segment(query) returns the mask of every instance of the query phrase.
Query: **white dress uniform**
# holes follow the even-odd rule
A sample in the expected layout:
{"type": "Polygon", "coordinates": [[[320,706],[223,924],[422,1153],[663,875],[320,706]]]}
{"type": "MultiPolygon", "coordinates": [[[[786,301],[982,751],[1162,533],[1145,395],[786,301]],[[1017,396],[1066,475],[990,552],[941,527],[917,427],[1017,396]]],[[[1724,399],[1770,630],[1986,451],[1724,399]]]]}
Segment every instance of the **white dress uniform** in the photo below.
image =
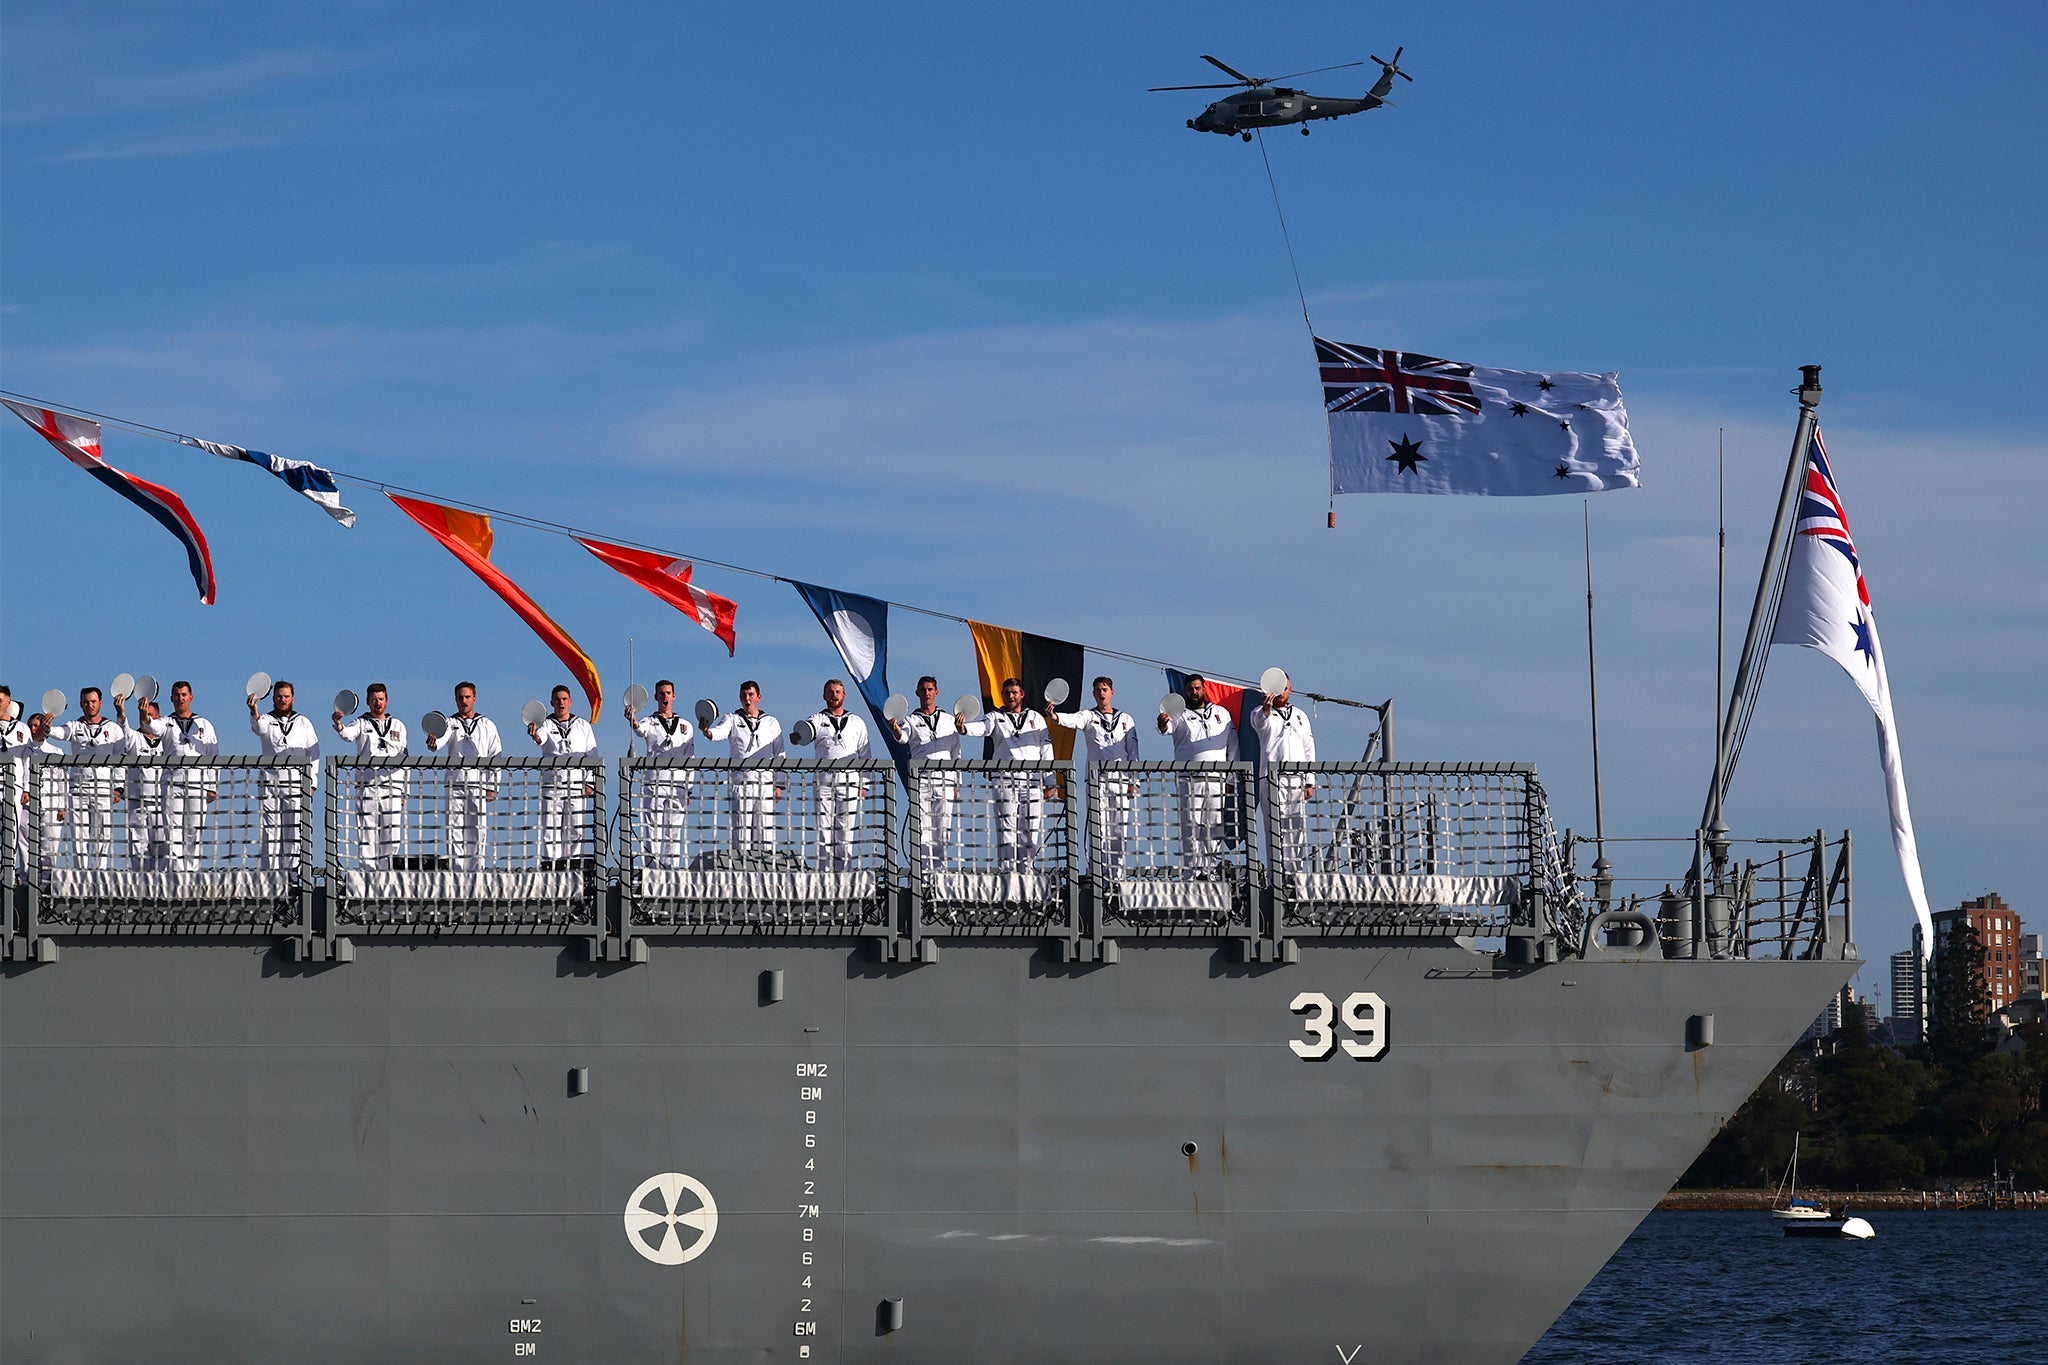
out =
{"type": "Polygon", "coordinates": [[[272,711],[252,717],[251,730],[258,738],[262,756],[296,760],[292,767],[260,769],[258,782],[261,814],[261,855],[259,866],[265,870],[289,870],[295,867],[301,854],[301,818],[309,803],[314,781],[314,766],[320,756],[318,732],[311,718],[294,711],[281,716],[272,711]]]}
{"type": "MultiPolygon", "coordinates": [[[[1226,832],[1224,828],[1226,781],[1220,778],[1189,776],[1181,778],[1182,807],[1180,833],[1184,864],[1192,871],[1212,871],[1220,859],[1226,832]]],[[[1231,761],[1234,722],[1227,708],[1210,701],[1199,708],[1191,706],[1171,722],[1168,732],[1173,741],[1175,762],[1221,764],[1231,761]]]]}
{"type": "MultiPolygon", "coordinates": [[[[158,872],[170,869],[166,801],[169,770],[160,764],[128,768],[125,779],[127,854],[130,870],[142,872],[158,872]]],[[[166,756],[163,741],[153,722],[144,721],[128,730],[127,751],[131,757],[155,759],[166,756]]]]}
{"type": "MultiPolygon", "coordinates": [[[[543,772],[541,787],[541,826],[543,866],[568,860],[594,857],[592,808],[595,790],[588,771],[577,768],[552,768],[543,772]]],[[[598,746],[594,730],[586,719],[574,716],[563,722],[550,715],[538,724],[538,741],[542,758],[571,758],[594,754],[598,746]]]]}
{"type": "MultiPolygon", "coordinates": [[[[929,767],[913,774],[920,870],[928,875],[945,866],[958,790],[957,778],[929,767]]],[[[954,714],[934,707],[932,711],[914,710],[902,721],[910,761],[930,764],[957,763],[960,758],[960,735],[954,714]]]]}
{"type": "MultiPolygon", "coordinates": [[[[728,774],[730,799],[732,851],[739,854],[771,852],[776,845],[775,812],[779,774],[733,771],[728,774]]],[[[730,759],[764,765],[785,755],[783,730],[777,718],[765,713],[751,719],[735,710],[713,721],[702,732],[707,741],[728,741],[730,759]]]]}
{"type": "MultiPolygon", "coordinates": [[[[111,854],[112,808],[117,782],[114,767],[71,768],[70,773],[69,827],[74,868],[108,868],[111,854]]],[[[50,727],[50,738],[66,741],[74,757],[109,757],[126,754],[127,729],[117,721],[104,716],[94,723],[80,720],[50,727]]]]}
{"type": "MultiPolygon", "coordinates": [[[[403,767],[357,769],[358,827],[360,854],[364,870],[383,871],[392,869],[392,859],[402,854],[404,843],[404,819],[409,789],[409,772],[403,767]]],[[[337,730],[339,738],[354,745],[359,759],[393,759],[408,755],[408,732],[403,721],[389,714],[379,718],[366,715],[342,721],[337,730]]]]}
{"type": "MultiPolygon", "coordinates": [[[[201,870],[204,845],[204,820],[208,803],[216,791],[217,769],[180,764],[165,773],[165,811],[169,864],[174,872],[195,872],[201,870]]],[[[219,745],[214,726],[204,717],[165,715],[152,724],[166,757],[188,761],[219,756],[219,745]]]]}
{"type": "MultiPolygon", "coordinates": [[[[857,772],[818,772],[812,774],[816,779],[819,864],[824,871],[850,871],[854,865],[855,834],[861,807],[869,785],[864,774],[857,772]]],[[[813,757],[823,761],[864,761],[871,758],[871,737],[864,718],[843,710],[837,717],[821,710],[808,718],[814,730],[813,757]]]]}
{"type": "Polygon", "coordinates": [[[1313,763],[1317,756],[1308,713],[1292,703],[1269,709],[1263,706],[1254,714],[1253,723],[1260,740],[1265,779],[1266,816],[1282,871],[1302,871],[1306,837],[1306,801],[1315,788],[1312,773],[1275,774],[1275,763],[1313,763]]]}
{"type": "MultiPolygon", "coordinates": [[[[686,866],[685,832],[691,773],[683,767],[672,768],[640,769],[641,846],[646,863],[656,868],[678,870],[686,866]]],[[[653,714],[632,723],[633,732],[646,744],[649,759],[683,760],[695,757],[695,727],[684,717],[653,714]]]]}
{"type": "MultiPolygon", "coordinates": [[[[1132,805],[1137,785],[1136,780],[1105,780],[1092,785],[1091,829],[1095,851],[1105,872],[1112,877],[1122,874],[1129,839],[1132,805]]],[[[1098,708],[1072,713],[1054,712],[1054,720],[1063,727],[1081,732],[1089,762],[1139,762],[1137,727],[1134,717],[1114,708],[1106,712],[1098,708]]]]}
{"type": "MultiPolygon", "coordinates": [[[[1034,868],[1042,842],[1044,817],[1043,789],[1052,782],[1051,772],[1008,771],[991,774],[998,847],[998,871],[1027,872],[1034,868]]],[[[994,737],[994,761],[1051,762],[1055,758],[1049,730],[1042,715],[1034,711],[996,710],[966,724],[963,735],[994,737]]]]}
{"type": "Polygon", "coordinates": [[[34,804],[26,799],[29,789],[29,754],[34,751],[36,744],[27,725],[19,720],[0,720],[0,756],[6,760],[10,777],[5,796],[10,812],[13,833],[14,867],[18,872],[28,867],[29,840],[26,833],[34,804]]]}
{"type": "Polygon", "coordinates": [[[46,874],[55,866],[59,842],[68,819],[70,791],[68,778],[64,769],[34,760],[60,757],[64,752],[55,738],[46,738],[39,742],[32,740],[27,754],[30,760],[28,780],[34,785],[31,813],[38,825],[40,838],[38,872],[46,874]]]}
{"type": "MultiPolygon", "coordinates": [[[[450,865],[453,870],[467,872],[478,871],[483,864],[488,836],[488,805],[495,788],[491,768],[456,768],[449,770],[447,819],[450,865]]],[[[448,715],[448,729],[441,740],[440,749],[451,757],[468,759],[501,757],[503,750],[498,728],[489,718],[478,715],[465,719],[457,715],[448,715]]]]}

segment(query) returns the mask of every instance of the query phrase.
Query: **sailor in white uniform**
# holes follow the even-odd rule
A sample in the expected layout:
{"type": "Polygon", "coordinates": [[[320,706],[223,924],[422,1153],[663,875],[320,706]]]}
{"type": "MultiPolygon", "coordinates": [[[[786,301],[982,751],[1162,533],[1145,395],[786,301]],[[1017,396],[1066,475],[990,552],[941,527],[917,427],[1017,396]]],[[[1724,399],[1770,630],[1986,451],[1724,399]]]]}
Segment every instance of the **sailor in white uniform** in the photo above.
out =
{"type": "Polygon", "coordinates": [[[156,720],[152,729],[162,743],[162,754],[182,762],[166,771],[165,806],[169,864],[174,872],[196,872],[202,869],[206,807],[217,799],[217,769],[191,765],[192,760],[219,756],[218,736],[210,721],[192,712],[192,687],[188,680],[174,681],[170,691],[172,711],[156,720]]]}
{"type": "MultiPolygon", "coordinates": [[[[685,832],[690,783],[690,771],[679,766],[640,770],[641,845],[647,864],[659,869],[680,870],[686,866],[685,832]]],[[[634,734],[647,745],[648,758],[678,762],[695,757],[696,730],[688,720],[674,713],[675,684],[669,679],[660,679],[653,689],[654,712],[643,719],[636,719],[631,705],[624,712],[634,734]]]]}
{"type": "Polygon", "coordinates": [[[6,790],[6,798],[11,809],[15,866],[18,870],[28,867],[29,842],[26,832],[32,804],[29,798],[29,754],[36,744],[26,720],[15,717],[11,689],[0,684],[0,757],[6,760],[10,780],[6,790]]]}
{"type": "Polygon", "coordinates": [[[258,782],[261,818],[261,855],[258,865],[265,870],[294,870],[301,855],[302,820],[314,785],[314,770],[321,753],[314,721],[292,709],[295,695],[293,684],[280,680],[273,685],[271,711],[258,713],[258,697],[250,693],[246,698],[252,732],[257,736],[262,756],[295,760],[293,766],[260,769],[258,782]]]}
{"type": "MultiPolygon", "coordinates": [[[[939,688],[935,678],[929,675],[920,678],[915,689],[919,704],[903,721],[891,721],[897,740],[907,746],[909,762],[932,764],[958,763],[960,756],[960,734],[955,716],[936,707],[939,688]]],[[[915,797],[920,870],[927,876],[945,867],[958,791],[958,779],[931,766],[914,773],[915,797]]]]}
{"type": "MultiPolygon", "coordinates": [[[[455,768],[449,772],[447,821],[451,869],[469,873],[482,868],[488,836],[488,805],[495,796],[495,786],[488,768],[455,768]]],[[[495,723],[475,711],[476,689],[473,682],[459,682],[453,693],[457,711],[448,718],[449,728],[442,737],[427,736],[428,749],[437,751],[444,743],[451,758],[484,759],[502,757],[502,742],[495,723]]]]}
{"type": "Polygon", "coordinates": [[[64,751],[52,734],[53,727],[47,714],[37,712],[28,717],[30,745],[22,759],[27,765],[27,780],[30,785],[27,817],[37,823],[40,842],[37,871],[45,876],[54,867],[62,831],[68,822],[69,784],[63,768],[36,761],[61,756],[64,751]]]}
{"type": "MultiPolygon", "coordinates": [[[[991,774],[998,848],[997,868],[1004,873],[1033,871],[1042,844],[1045,800],[1057,792],[1051,772],[1001,771],[991,774]]],[[[1024,708],[1025,691],[1020,679],[1008,678],[1002,685],[1004,707],[973,721],[955,717],[962,735],[994,738],[993,760],[1026,763],[1051,763],[1055,757],[1044,716],[1024,708]]]]}
{"type": "MultiPolygon", "coordinates": [[[[738,854],[767,854],[776,844],[775,812],[782,790],[776,773],[734,771],[729,774],[732,850],[738,854]]],[[[730,759],[751,764],[768,764],[783,756],[785,749],[783,731],[778,719],[761,711],[759,683],[748,679],[740,688],[740,707],[705,726],[702,734],[707,741],[728,741],[730,759]]]]}
{"type": "MultiPolygon", "coordinates": [[[[131,871],[158,872],[171,868],[166,811],[169,768],[159,763],[129,767],[125,776],[125,815],[128,863],[131,871]]],[[[159,759],[166,756],[160,728],[161,714],[155,701],[138,697],[136,722],[127,726],[127,753],[134,758],[159,759]]],[[[127,725],[123,697],[115,696],[116,717],[127,725]]]]}
{"type": "Polygon", "coordinates": [[[1316,751],[1310,720],[1305,710],[1291,706],[1291,682],[1277,695],[1267,697],[1254,716],[1254,727],[1259,737],[1264,773],[1266,816],[1282,871],[1298,873],[1304,870],[1307,801],[1314,793],[1314,775],[1309,773],[1275,773],[1276,763],[1315,763],[1316,751]]]}
{"type": "MultiPolygon", "coordinates": [[[[1049,722],[1081,732],[1090,766],[1099,762],[1135,762],[1139,760],[1136,719],[1114,707],[1114,683],[1107,675],[1093,679],[1094,709],[1061,714],[1048,704],[1045,712],[1049,722]]],[[[1098,804],[1091,811],[1091,823],[1103,869],[1111,878],[1122,874],[1129,838],[1132,802],[1137,790],[1136,780],[1105,775],[1105,779],[1092,784],[1090,798],[1098,804]]]]}
{"type": "MultiPolygon", "coordinates": [[[[106,869],[111,862],[112,806],[121,795],[113,767],[92,767],[71,768],[68,828],[72,846],[71,866],[84,869],[106,869]]],[[[126,754],[127,732],[122,723],[103,717],[101,689],[87,686],[79,691],[80,720],[51,726],[50,737],[67,743],[73,757],[112,757],[126,754]]]]}
{"type": "MultiPolygon", "coordinates": [[[[358,834],[361,865],[365,871],[388,871],[403,850],[405,814],[410,778],[404,766],[357,768],[358,834]]],[[[381,682],[372,682],[364,693],[365,712],[361,717],[346,719],[338,708],[331,713],[331,722],[337,737],[355,746],[358,759],[400,759],[408,754],[408,733],[403,721],[389,713],[388,688],[381,682]]]]}
{"type": "MultiPolygon", "coordinates": [[[[1159,731],[1172,737],[1176,763],[1223,764],[1231,761],[1234,723],[1228,710],[1208,698],[1205,678],[1192,674],[1186,682],[1186,710],[1172,719],[1162,710],[1156,723],[1159,731]]],[[[1220,859],[1225,835],[1224,825],[1226,780],[1188,775],[1180,780],[1182,802],[1180,833],[1183,861],[1190,872],[1214,872],[1220,859]]]]}
{"type": "MultiPolygon", "coordinates": [[[[855,833],[868,785],[862,772],[816,772],[819,864],[824,871],[848,871],[854,867],[855,833]]],[[[834,678],[822,687],[823,709],[809,717],[814,732],[813,755],[819,761],[834,762],[868,761],[871,757],[871,737],[864,719],[845,710],[845,684],[834,678]]]]}
{"type": "MultiPolygon", "coordinates": [[[[541,822],[543,867],[561,866],[565,861],[594,857],[593,806],[596,788],[587,769],[570,767],[545,769],[541,785],[541,822]]],[[[594,754],[598,744],[590,722],[572,713],[570,688],[558,684],[550,693],[550,715],[527,727],[528,734],[539,746],[543,758],[578,758],[594,754]]]]}

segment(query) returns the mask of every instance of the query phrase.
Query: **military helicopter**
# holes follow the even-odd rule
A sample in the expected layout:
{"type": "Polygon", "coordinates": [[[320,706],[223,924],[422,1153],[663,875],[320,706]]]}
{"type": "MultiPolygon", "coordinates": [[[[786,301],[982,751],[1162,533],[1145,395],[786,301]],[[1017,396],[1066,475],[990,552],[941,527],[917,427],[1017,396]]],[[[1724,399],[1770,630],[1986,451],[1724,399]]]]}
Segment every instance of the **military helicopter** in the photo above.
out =
{"type": "Polygon", "coordinates": [[[1396,76],[1412,82],[1412,77],[1398,67],[1404,44],[1391,61],[1370,57],[1383,68],[1381,77],[1362,98],[1315,96],[1304,91],[1277,85],[1277,81],[1366,64],[1358,61],[1268,78],[1252,78],[1205,53],[1201,58],[1234,78],[1233,82],[1150,88],[1153,92],[1245,88],[1210,105],[1197,117],[1187,120],[1187,128],[1228,136],[1234,133],[1249,143],[1253,129],[1300,123],[1303,136],[1309,135],[1309,121],[1336,118],[1392,104],[1386,97],[1396,76]]]}

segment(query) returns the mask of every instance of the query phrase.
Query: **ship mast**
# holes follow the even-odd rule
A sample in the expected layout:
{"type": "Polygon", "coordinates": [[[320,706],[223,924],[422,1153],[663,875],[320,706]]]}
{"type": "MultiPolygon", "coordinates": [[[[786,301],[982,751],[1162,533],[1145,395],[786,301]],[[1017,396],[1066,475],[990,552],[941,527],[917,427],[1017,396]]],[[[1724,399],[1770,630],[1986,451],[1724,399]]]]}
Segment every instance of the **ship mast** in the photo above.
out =
{"type": "Polygon", "coordinates": [[[1728,829],[1723,819],[1723,802],[1732,774],[1740,731],[1762,671],[1762,661],[1776,609],[1776,597],[1794,514],[1803,486],[1811,441],[1817,422],[1817,407],[1822,395],[1819,364],[1801,366],[1802,380],[1795,392],[1800,406],[1797,426],[1732,689],[1720,727],[1713,776],[1701,824],[1718,870],[1726,862],[1728,829]]]}

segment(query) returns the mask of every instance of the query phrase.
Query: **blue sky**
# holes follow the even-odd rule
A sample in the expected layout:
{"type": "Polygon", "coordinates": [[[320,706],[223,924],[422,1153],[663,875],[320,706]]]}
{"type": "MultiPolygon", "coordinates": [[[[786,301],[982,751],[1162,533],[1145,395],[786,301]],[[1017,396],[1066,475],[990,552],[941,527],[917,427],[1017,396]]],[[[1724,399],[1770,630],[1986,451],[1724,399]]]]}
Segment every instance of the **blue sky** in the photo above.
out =
{"type": "MultiPolygon", "coordinates": [[[[1620,371],[1646,484],[1593,502],[1610,832],[1683,835],[1697,819],[1713,734],[1714,442],[1727,430],[1731,635],[1739,633],[1791,429],[1797,364],[1826,365],[1823,416],[1884,632],[1930,894],[1938,907],[1992,889],[2048,928],[2037,828],[2048,808],[2042,455],[2044,136],[2032,67],[2048,28],[2038,6],[1778,5],[1159,6],[302,6],[84,4],[10,11],[0,34],[0,359],[6,388],[840,587],[1247,677],[1276,662],[1319,691],[1396,702],[1402,757],[1535,760],[1564,823],[1590,827],[1579,499],[1347,499],[1326,531],[1323,432],[1312,365],[1256,147],[1186,130],[1203,97],[1144,89],[1206,79],[1201,52],[1265,73],[1406,51],[1399,108],[1267,139],[1318,327],[1332,336],[1505,367],[1620,371]]],[[[292,676],[313,699],[380,676],[414,717],[471,674],[504,716],[561,672],[502,606],[372,492],[351,490],[363,523],[346,533],[255,471],[110,431],[109,460],[180,491],[213,539],[221,602],[198,607],[171,542],[16,425],[0,430],[0,674],[26,696],[130,671],[193,677],[205,711],[232,719],[247,672],[292,676]]],[[[617,696],[628,667],[722,699],[753,675],[785,716],[807,711],[835,656],[789,588],[705,571],[740,607],[739,658],[562,540],[503,527],[496,558],[585,643],[617,696]]],[[[1889,851],[1870,718],[1833,663],[1779,650],[1729,809],[1743,834],[1855,827],[1865,954],[1903,947],[1908,916],[1889,851]]],[[[973,657],[963,628],[898,614],[892,673],[968,691],[973,657]]],[[[1324,708],[1325,751],[1355,757],[1366,727],[1324,708]]],[[[1121,701],[1149,709],[1161,678],[1120,664],[1121,701]]],[[[1333,94],[1364,88],[1369,70],[1303,80],[1333,94]]]]}

